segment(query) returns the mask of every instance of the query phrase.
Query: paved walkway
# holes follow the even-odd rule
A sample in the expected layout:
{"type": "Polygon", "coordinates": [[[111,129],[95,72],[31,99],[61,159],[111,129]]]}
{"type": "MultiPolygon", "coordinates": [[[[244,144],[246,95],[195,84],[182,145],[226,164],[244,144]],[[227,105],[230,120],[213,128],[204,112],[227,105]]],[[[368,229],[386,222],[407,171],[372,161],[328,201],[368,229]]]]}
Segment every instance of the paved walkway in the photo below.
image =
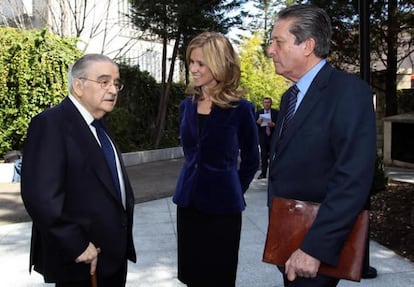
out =
{"type": "MultiPolygon", "coordinates": [[[[175,216],[176,206],[172,203],[170,195],[173,190],[180,162],[175,160],[149,163],[138,166],[129,167],[128,171],[136,193],[148,194],[136,205],[134,223],[134,238],[138,254],[138,264],[129,264],[129,270],[127,282],[127,287],[184,287],[176,278],[176,237],[175,216]],[[166,191],[167,197],[160,198],[166,191]],[[160,199],[151,199],[150,195],[160,199]]],[[[266,180],[254,180],[246,195],[247,208],[243,215],[243,221],[237,282],[237,287],[283,287],[282,281],[275,267],[261,261],[267,226],[266,185],[266,180]]],[[[8,287],[43,286],[53,286],[53,284],[44,284],[41,276],[35,272],[29,275],[28,270],[28,260],[31,223],[26,222],[11,224],[4,224],[0,226],[0,285],[8,287]]],[[[344,280],[338,285],[342,287],[401,287],[414,286],[414,264],[375,242],[370,241],[371,263],[378,271],[378,278],[369,280],[362,280],[360,284],[344,280]]]]}

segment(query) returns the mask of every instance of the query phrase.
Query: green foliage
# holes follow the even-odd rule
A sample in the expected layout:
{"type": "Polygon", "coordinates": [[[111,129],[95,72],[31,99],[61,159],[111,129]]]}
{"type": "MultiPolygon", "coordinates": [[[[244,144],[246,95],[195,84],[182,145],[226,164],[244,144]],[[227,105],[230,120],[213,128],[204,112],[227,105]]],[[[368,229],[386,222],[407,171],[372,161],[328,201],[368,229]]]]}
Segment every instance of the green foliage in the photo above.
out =
{"type": "Polygon", "coordinates": [[[248,1],[247,0],[227,1],[228,0],[212,1],[172,0],[153,1],[151,0],[128,0],[131,8],[129,17],[134,25],[142,31],[148,31],[152,36],[156,35],[161,38],[176,39],[178,34],[192,37],[202,31],[207,30],[221,32],[225,34],[229,29],[242,24],[242,19],[240,14],[235,13],[240,6],[248,1]]]}
{"type": "MultiPolygon", "coordinates": [[[[67,83],[67,68],[82,54],[76,47],[76,39],[63,39],[44,30],[40,31],[22,31],[10,28],[0,28],[0,82],[0,157],[11,150],[21,150],[29,122],[33,116],[48,108],[57,104],[68,94],[67,83]]],[[[129,67],[120,63],[120,73],[126,84],[125,89],[121,92],[117,106],[112,113],[107,116],[108,123],[123,152],[149,149],[153,147],[151,141],[151,134],[154,128],[160,94],[160,85],[146,72],[141,72],[138,67],[129,67]]],[[[184,94],[184,85],[174,85],[167,111],[167,120],[164,137],[161,143],[161,147],[170,147],[179,145],[178,134],[178,105],[184,94]]]]}
{"type": "Polygon", "coordinates": [[[23,31],[12,28],[0,27],[0,144],[0,156],[11,150],[20,150],[22,146],[28,125],[32,117],[45,109],[58,103],[67,93],[67,67],[81,54],[76,47],[76,39],[63,39],[45,30],[33,30],[23,31]]]}
{"type": "MultiPolygon", "coordinates": [[[[138,66],[130,67],[120,63],[120,71],[121,77],[125,83],[125,87],[120,94],[114,111],[107,115],[107,121],[113,135],[122,152],[152,149],[153,145],[151,138],[155,125],[161,91],[161,87],[149,73],[145,71],[140,71],[138,66]]],[[[169,104],[167,110],[167,118],[163,137],[159,148],[179,146],[178,134],[178,107],[180,102],[184,95],[185,86],[176,83],[172,88],[169,104]]]]}
{"type": "MultiPolygon", "coordinates": [[[[406,60],[413,51],[413,37],[414,29],[412,24],[414,20],[414,2],[411,0],[377,0],[369,2],[369,45],[371,66],[384,66],[385,78],[383,81],[385,84],[385,104],[383,109],[387,117],[397,113],[397,81],[396,76],[398,72],[398,68],[404,60],[406,60]]],[[[362,60],[358,48],[355,44],[359,42],[359,25],[365,22],[360,20],[358,8],[363,1],[349,0],[325,1],[327,0],[309,0],[311,3],[321,7],[326,10],[332,20],[333,32],[331,51],[329,60],[333,65],[343,69],[347,69],[351,68],[358,69],[362,60]]],[[[373,78],[373,82],[379,82],[381,80],[373,78]]],[[[372,73],[374,78],[379,73],[372,73]]]]}
{"type": "MultiPolygon", "coordinates": [[[[370,1],[369,11],[370,29],[370,37],[371,61],[381,61],[383,65],[388,65],[386,58],[390,56],[391,49],[390,45],[394,45],[399,48],[397,58],[399,64],[412,50],[412,38],[405,35],[412,35],[414,15],[413,12],[414,4],[412,0],[396,0],[388,1],[380,0],[370,1]],[[395,41],[391,43],[388,41],[391,36],[396,37],[395,41]],[[390,6],[395,7],[395,11],[391,14],[390,6]]],[[[354,44],[359,42],[359,29],[360,21],[358,8],[361,1],[351,0],[338,0],[334,1],[318,0],[305,1],[313,4],[325,9],[331,18],[333,31],[331,51],[331,64],[333,61],[336,66],[345,68],[350,65],[358,67],[360,62],[358,47],[354,44]]]]}
{"type": "Polygon", "coordinates": [[[414,111],[414,89],[406,89],[402,90],[398,90],[397,92],[398,100],[398,112],[399,114],[406,113],[413,113],[414,111]]]}
{"type": "MultiPolygon", "coordinates": [[[[157,111],[155,126],[153,132],[154,147],[158,148],[162,139],[166,124],[167,116],[167,106],[169,106],[170,89],[172,85],[172,71],[175,71],[171,66],[169,74],[167,77],[167,41],[172,40],[175,42],[170,61],[175,64],[176,57],[184,56],[184,51],[191,38],[203,31],[215,31],[225,34],[229,29],[241,24],[242,20],[240,14],[234,13],[246,0],[229,1],[225,0],[215,1],[170,0],[155,1],[149,0],[129,0],[130,8],[130,12],[129,16],[133,24],[141,31],[145,31],[148,38],[151,39],[157,38],[163,43],[162,62],[161,60],[162,78],[161,95],[159,98],[159,107],[157,111]]],[[[186,79],[188,79],[188,72],[186,68],[186,79]]]]}
{"type": "Polygon", "coordinates": [[[372,185],[371,190],[371,195],[373,195],[381,191],[385,190],[386,185],[388,181],[388,177],[385,175],[383,159],[382,157],[377,155],[375,165],[375,171],[372,185]]]}
{"type": "Polygon", "coordinates": [[[161,145],[163,147],[174,147],[180,145],[179,136],[179,106],[184,96],[185,92],[185,88],[186,88],[184,84],[173,84],[171,92],[169,104],[167,109],[166,122],[163,139],[162,138],[161,145]]]}
{"type": "Polygon", "coordinates": [[[247,21],[244,21],[243,30],[254,31],[262,31],[266,35],[265,40],[267,41],[273,27],[273,20],[278,11],[286,5],[286,1],[274,0],[249,0],[250,3],[253,9],[249,5],[246,17],[245,17],[247,21]]]}
{"type": "MultiPolygon", "coordinates": [[[[178,48],[178,57],[183,59],[187,45],[192,38],[203,31],[216,31],[225,34],[233,28],[240,27],[243,22],[243,13],[238,9],[248,0],[226,1],[228,0],[212,1],[174,0],[164,0],[160,1],[146,0],[128,0],[131,8],[128,16],[139,31],[149,31],[146,36],[149,40],[154,39],[154,36],[160,39],[173,40],[179,43],[178,48]]],[[[161,68],[166,72],[167,66],[161,68]]]]}
{"type": "Polygon", "coordinates": [[[289,85],[289,82],[280,75],[275,74],[275,68],[272,59],[268,58],[262,48],[263,38],[260,34],[256,33],[250,38],[245,38],[240,48],[241,66],[242,73],[241,74],[241,87],[247,90],[246,98],[254,103],[259,109],[262,105],[262,100],[264,97],[268,97],[272,98],[273,104],[273,108],[278,108],[280,104],[281,95],[285,92],[289,85]]]}

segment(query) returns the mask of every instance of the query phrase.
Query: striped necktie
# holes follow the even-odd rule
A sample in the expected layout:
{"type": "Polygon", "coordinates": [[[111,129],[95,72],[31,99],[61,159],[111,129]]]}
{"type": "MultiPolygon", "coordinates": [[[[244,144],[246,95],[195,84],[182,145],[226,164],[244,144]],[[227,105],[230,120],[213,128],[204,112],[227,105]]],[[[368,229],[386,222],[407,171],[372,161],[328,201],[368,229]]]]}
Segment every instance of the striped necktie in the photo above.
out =
{"type": "Polygon", "coordinates": [[[288,105],[286,113],[284,117],[283,125],[281,134],[282,136],[284,132],[287,128],[289,124],[289,123],[293,117],[294,116],[297,99],[297,95],[299,91],[299,90],[296,85],[292,85],[287,92],[288,100],[288,105]]]}

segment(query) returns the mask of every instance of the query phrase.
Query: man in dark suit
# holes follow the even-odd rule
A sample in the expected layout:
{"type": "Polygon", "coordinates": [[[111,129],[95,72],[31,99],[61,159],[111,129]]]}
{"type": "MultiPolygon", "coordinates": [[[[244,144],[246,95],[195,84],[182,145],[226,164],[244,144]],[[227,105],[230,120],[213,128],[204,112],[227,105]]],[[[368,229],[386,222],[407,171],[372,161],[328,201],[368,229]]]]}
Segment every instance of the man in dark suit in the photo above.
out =
{"type": "Polygon", "coordinates": [[[21,193],[26,208],[33,221],[30,261],[30,267],[43,275],[46,282],[55,282],[58,287],[91,286],[91,275],[96,274],[98,285],[111,287],[125,286],[127,270],[127,260],[136,261],[136,257],[132,233],[134,198],[121,155],[112,138],[101,121],[102,117],[114,109],[119,91],[123,88],[117,65],[109,58],[100,54],[87,54],[76,61],[69,72],[69,85],[70,95],[56,106],[41,113],[33,118],[29,127],[24,147],[22,168],[21,193]],[[111,158],[107,159],[108,153],[111,158]]]}
{"type": "Polygon", "coordinates": [[[269,97],[265,97],[263,100],[263,109],[258,110],[256,113],[256,122],[258,126],[258,131],[259,143],[261,155],[261,172],[257,179],[266,178],[267,173],[269,156],[270,152],[270,143],[271,137],[273,133],[277,116],[277,110],[271,108],[272,103],[272,99],[269,97]]]}
{"type": "Polygon", "coordinates": [[[358,77],[336,70],[326,62],[331,36],[331,25],[329,16],[322,9],[308,5],[294,5],[286,8],[279,13],[272,32],[268,55],[273,59],[276,72],[293,82],[294,86],[283,95],[278,120],[276,121],[275,134],[272,140],[268,187],[269,201],[274,196],[321,203],[316,219],[298,250],[293,253],[282,268],[285,286],[299,287],[322,286],[337,286],[339,280],[317,274],[321,262],[336,266],[343,245],[359,213],[363,209],[370,190],[373,176],[376,151],[375,115],[370,87],[358,77]]]}

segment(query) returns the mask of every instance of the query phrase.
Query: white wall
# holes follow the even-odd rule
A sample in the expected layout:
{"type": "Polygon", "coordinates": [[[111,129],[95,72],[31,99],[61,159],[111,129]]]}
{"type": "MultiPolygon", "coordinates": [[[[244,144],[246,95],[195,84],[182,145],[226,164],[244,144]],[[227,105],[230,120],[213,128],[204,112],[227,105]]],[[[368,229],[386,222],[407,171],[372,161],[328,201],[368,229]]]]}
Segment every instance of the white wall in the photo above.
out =
{"type": "MultiPolygon", "coordinates": [[[[138,64],[141,70],[147,70],[159,83],[161,80],[161,66],[162,44],[155,41],[151,42],[138,39],[141,33],[137,32],[131,24],[125,14],[129,13],[128,8],[127,0],[89,0],[86,11],[88,15],[86,19],[85,29],[80,36],[83,42],[79,42],[79,47],[89,53],[103,53],[112,58],[122,58],[132,65],[138,64]]],[[[178,81],[180,76],[179,69],[180,67],[178,59],[175,65],[174,80],[178,81]]],[[[171,58],[174,43],[170,43],[167,52],[167,57],[171,58]]],[[[169,68],[170,62],[167,65],[167,74],[169,68]]]]}
{"type": "Polygon", "coordinates": [[[32,15],[32,9],[26,9],[26,6],[31,7],[32,0],[1,0],[0,3],[0,24],[8,24],[9,20],[14,18],[15,17],[20,17],[24,14],[32,15]]]}
{"type": "MultiPolygon", "coordinates": [[[[142,33],[135,30],[126,15],[129,11],[128,0],[0,0],[0,20],[8,15],[7,18],[17,17],[21,14],[25,13],[33,16],[31,20],[32,27],[26,28],[42,28],[47,24],[54,33],[64,37],[75,36],[80,32],[78,46],[84,53],[102,53],[114,59],[122,59],[126,62],[134,65],[138,64],[141,70],[147,70],[159,83],[161,79],[161,66],[162,44],[156,41],[144,41],[140,39],[142,33]],[[75,10],[77,17],[73,16],[75,10]]],[[[174,81],[178,81],[180,77],[180,65],[177,59],[174,71],[174,81]]],[[[167,52],[167,58],[171,58],[174,43],[170,43],[167,52]]],[[[168,61],[167,66],[167,74],[170,65],[168,61]]]]}

